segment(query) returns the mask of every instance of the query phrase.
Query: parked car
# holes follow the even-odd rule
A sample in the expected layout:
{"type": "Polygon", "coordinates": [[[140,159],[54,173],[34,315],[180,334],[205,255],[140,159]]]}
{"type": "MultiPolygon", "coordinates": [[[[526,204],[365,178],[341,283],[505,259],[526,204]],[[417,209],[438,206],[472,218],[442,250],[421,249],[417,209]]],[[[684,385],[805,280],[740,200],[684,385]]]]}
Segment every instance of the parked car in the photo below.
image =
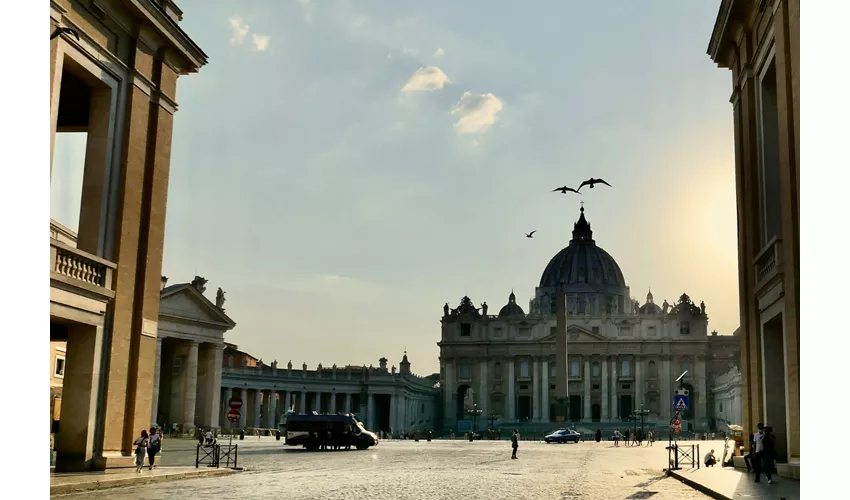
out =
{"type": "Polygon", "coordinates": [[[578,443],[581,439],[581,434],[576,431],[569,429],[560,429],[544,436],[544,441],[547,443],[568,443],[566,442],[578,443]]]}

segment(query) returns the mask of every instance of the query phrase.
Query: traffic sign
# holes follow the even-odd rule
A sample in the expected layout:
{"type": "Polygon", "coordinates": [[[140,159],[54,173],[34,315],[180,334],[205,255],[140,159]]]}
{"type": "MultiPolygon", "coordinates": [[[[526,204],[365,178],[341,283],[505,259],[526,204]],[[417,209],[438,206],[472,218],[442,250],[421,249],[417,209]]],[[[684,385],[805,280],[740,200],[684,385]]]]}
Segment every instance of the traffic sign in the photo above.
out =
{"type": "Polygon", "coordinates": [[[684,410],[688,409],[689,403],[689,395],[685,394],[675,394],[673,400],[674,410],[684,410]]]}
{"type": "Polygon", "coordinates": [[[671,421],[671,430],[673,434],[681,432],[681,422],[675,419],[671,421]]]}
{"type": "Polygon", "coordinates": [[[227,414],[227,420],[231,422],[235,422],[239,421],[240,417],[240,413],[239,410],[233,409],[231,409],[227,414]]]}
{"type": "Polygon", "coordinates": [[[242,407],[243,403],[241,398],[237,397],[232,397],[229,401],[229,407],[234,410],[238,410],[242,407]]]}

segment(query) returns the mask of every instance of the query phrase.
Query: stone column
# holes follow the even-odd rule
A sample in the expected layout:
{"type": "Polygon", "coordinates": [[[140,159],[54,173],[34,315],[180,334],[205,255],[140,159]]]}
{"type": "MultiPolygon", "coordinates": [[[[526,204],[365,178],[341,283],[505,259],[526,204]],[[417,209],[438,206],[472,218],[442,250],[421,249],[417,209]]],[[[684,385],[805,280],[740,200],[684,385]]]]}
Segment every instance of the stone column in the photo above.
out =
{"type": "MultiPolygon", "coordinates": [[[[445,422],[444,426],[449,427],[455,427],[456,415],[453,403],[454,395],[454,376],[453,363],[451,359],[447,359],[445,362],[445,387],[443,397],[444,395],[444,418],[445,422]]],[[[460,401],[456,404],[463,404],[460,401]]]]}
{"type": "Polygon", "coordinates": [[[671,372],[671,363],[669,354],[662,357],[661,365],[660,396],[661,400],[659,404],[661,416],[665,421],[669,421],[672,417],[673,410],[672,409],[673,405],[671,387],[672,389],[673,380],[671,372]]]}
{"type": "Polygon", "coordinates": [[[697,386],[697,395],[694,415],[695,419],[695,425],[698,429],[703,430],[707,428],[708,424],[708,416],[706,411],[708,395],[706,379],[706,369],[704,357],[697,356],[695,365],[697,386]]]}
{"type": "Polygon", "coordinates": [[[255,401],[253,424],[253,428],[262,428],[261,415],[261,410],[263,395],[262,389],[255,389],[255,401]]]}
{"type": "Polygon", "coordinates": [[[612,359],[612,375],[611,386],[612,390],[611,399],[611,422],[620,422],[619,408],[618,369],[618,359],[615,355],[612,359]]]}
{"type": "Polygon", "coordinates": [[[592,420],[591,399],[591,376],[590,361],[587,357],[584,364],[584,406],[583,404],[584,409],[583,422],[589,422],[592,420]]]}
{"type": "Polygon", "coordinates": [[[277,404],[277,395],[275,390],[273,390],[268,393],[268,398],[266,420],[266,428],[275,429],[277,428],[276,416],[277,404]]]}
{"type": "Polygon", "coordinates": [[[601,421],[605,422],[610,420],[609,409],[608,365],[607,358],[603,357],[601,361],[601,421]]]}
{"type": "Polygon", "coordinates": [[[508,380],[507,378],[508,392],[506,405],[507,407],[507,421],[511,423],[516,421],[515,383],[514,362],[514,358],[510,357],[507,362],[508,366],[508,380]]]}
{"type": "Polygon", "coordinates": [[[335,414],[337,413],[336,404],[337,394],[335,391],[331,392],[330,411],[331,414],[335,414]]]}
{"type": "Polygon", "coordinates": [[[298,405],[297,412],[302,413],[307,413],[306,402],[306,391],[302,389],[299,394],[299,400],[298,405]]]}
{"type": "Polygon", "coordinates": [[[643,363],[641,356],[637,355],[634,360],[635,364],[635,398],[634,409],[636,410],[640,409],[640,405],[644,403],[643,375],[643,371],[642,367],[643,363]]]}
{"type": "Polygon", "coordinates": [[[402,432],[406,432],[409,426],[407,407],[408,403],[407,396],[400,397],[399,406],[400,417],[401,423],[399,429],[402,432]]]}
{"type": "Polygon", "coordinates": [[[210,365],[208,365],[207,376],[209,380],[208,398],[210,398],[208,410],[205,412],[208,419],[207,426],[211,428],[219,428],[219,422],[221,403],[220,399],[221,395],[222,365],[225,346],[223,344],[212,346],[213,350],[210,365]]]}
{"type": "Polygon", "coordinates": [[[487,371],[487,361],[486,358],[480,362],[480,370],[479,368],[480,376],[479,389],[478,408],[482,410],[482,417],[486,418],[489,398],[487,371]]]}
{"type": "Polygon", "coordinates": [[[184,397],[184,407],[183,422],[184,432],[193,430],[195,427],[195,407],[197,391],[198,355],[199,343],[195,341],[190,341],[189,349],[185,367],[186,373],[186,387],[184,397]]]}
{"type": "Polygon", "coordinates": [[[374,394],[375,393],[369,392],[368,396],[367,419],[369,426],[368,430],[376,431],[375,407],[374,394]]]}
{"type": "Polygon", "coordinates": [[[539,368],[537,359],[535,356],[532,363],[532,385],[533,389],[532,402],[532,420],[538,422],[540,421],[540,417],[541,415],[539,406],[540,400],[540,387],[538,369],[539,368]]]}
{"type": "Polygon", "coordinates": [[[541,416],[541,420],[548,423],[551,419],[550,413],[549,398],[549,365],[548,358],[544,357],[542,361],[542,377],[541,390],[542,388],[541,401],[542,411],[541,416]]]}
{"type": "Polygon", "coordinates": [[[248,406],[248,390],[244,386],[241,390],[241,394],[242,406],[240,410],[239,428],[243,429],[247,428],[249,419],[247,415],[249,411],[248,406]]]}
{"type": "Polygon", "coordinates": [[[399,417],[398,406],[398,395],[394,392],[390,394],[390,406],[389,404],[390,412],[390,427],[393,432],[397,429],[399,417]]]}
{"type": "Polygon", "coordinates": [[[158,424],[158,413],[159,389],[161,374],[161,363],[162,337],[157,337],[156,342],[154,377],[152,398],[151,421],[152,425],[154,426],[158,424]]]}
{"type": "Polygon", "coordinates": [[[222,420],[223,427],[232,428],[233,426],[227,418],[226,416],[229,411],[229,401],[232,397],[232,388],[228,387],[224,389],[224,404],[227,405],[224,411],[224,417],[222,420]]]}
{"type": "Polygon", "coordinates": [[[351,394],[346,392],[345,396],[345,400],[344,405],[346,414],[347,413],[351,413],[351,394]]]}
{"type": "Polygon", "coordinates": [[[316,394],[315,398],[314,409],[317,413],[321,413],[321,402],[322,392],[317,391],[315,394],[316,394]]]}

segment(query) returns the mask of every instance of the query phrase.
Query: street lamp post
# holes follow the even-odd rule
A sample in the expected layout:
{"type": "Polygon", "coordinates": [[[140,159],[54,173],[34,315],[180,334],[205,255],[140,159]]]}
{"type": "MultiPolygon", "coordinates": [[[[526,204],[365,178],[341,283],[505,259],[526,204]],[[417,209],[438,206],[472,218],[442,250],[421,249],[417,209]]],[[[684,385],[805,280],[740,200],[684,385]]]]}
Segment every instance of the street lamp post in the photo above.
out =
{"type": "Polygon", "coordinates": [[[471,435],[474,435],[475,431],[477,427],[477,421],[479,417],[483,411],[477,407],[477,404],[473,404],[472,408],[467,410],[467,413],[471,415],[473,420],[471,435]]]}
{"type": "Polygon", "coordinates": [[[649,410],[645,409],[643,404],[641,404],[639,409],[633,410],[634,420],[636,421],[638,416],[640,419],[640,428],[642,434],[644,431],[644,421],[645,417],[649,412],[649,410]]]}

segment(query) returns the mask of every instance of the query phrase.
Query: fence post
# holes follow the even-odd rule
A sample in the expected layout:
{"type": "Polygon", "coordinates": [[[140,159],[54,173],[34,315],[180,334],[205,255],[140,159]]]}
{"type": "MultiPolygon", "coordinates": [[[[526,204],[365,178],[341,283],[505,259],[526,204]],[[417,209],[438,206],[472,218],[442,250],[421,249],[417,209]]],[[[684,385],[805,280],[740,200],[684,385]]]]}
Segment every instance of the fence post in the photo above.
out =
{"type": "Polygon", "coordinates": [[[195,467],[198,468],[199,460],[199,456],[200,446],[198,443],[196,446],[196,456],[195,467]]]}
{"type": "Polygon", "coordinates": [[[235,469],[237,468],[238,460],[238,445],[239,444],[235,445],[234,454],[234,459],[233,468],[235,469]]]}
{"type": "Polygon", "coordinates": [[[693,458],[696,462],[696,468],[699,469],[701,464],[700,453],[700,447],[698,443],[696,446],[696,457],[693,458]]]}

